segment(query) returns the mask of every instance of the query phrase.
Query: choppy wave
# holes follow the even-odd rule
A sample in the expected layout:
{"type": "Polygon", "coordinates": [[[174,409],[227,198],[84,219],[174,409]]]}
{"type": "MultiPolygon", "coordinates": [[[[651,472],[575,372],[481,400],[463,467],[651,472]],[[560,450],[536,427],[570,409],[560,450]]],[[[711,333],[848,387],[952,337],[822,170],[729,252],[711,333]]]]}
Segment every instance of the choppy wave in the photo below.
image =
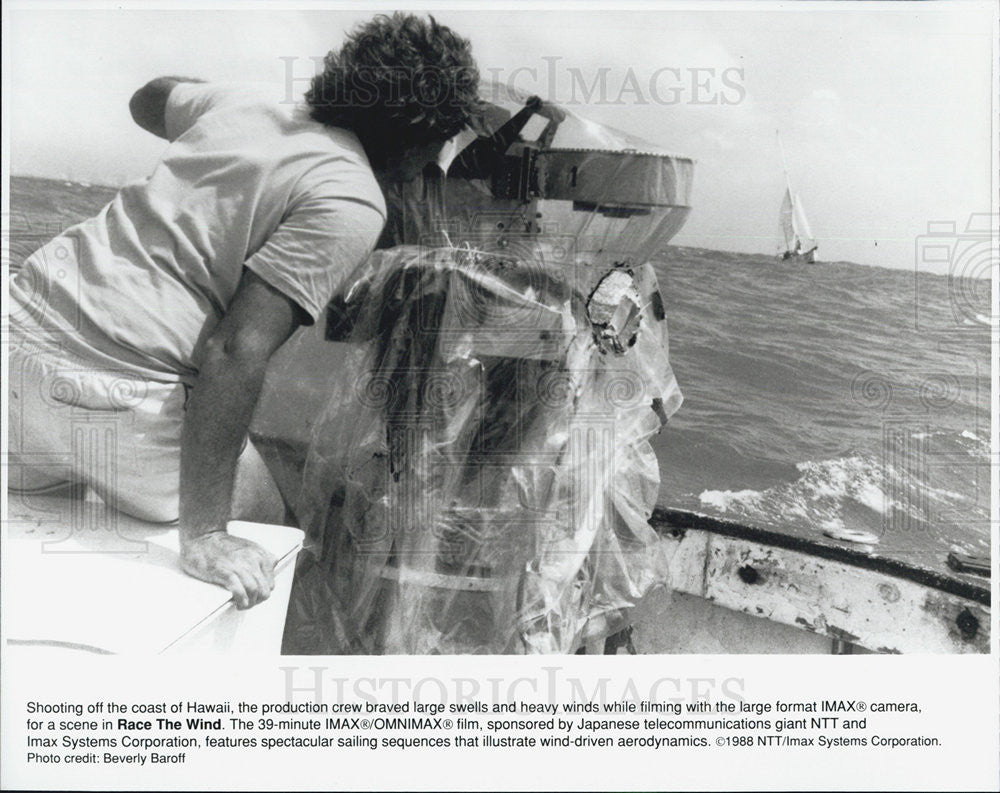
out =
{"type": "Polygon", "coordinates": [[[657,442],[663,476],[662,503],[798,533],[850,528],[878,534],[880,551],[941,561],[952,545],[987,553],[989,546],[989,408],[990,334],[987,290],[956,291],[948,278],[841,263],[799,267],[763,257],[687,249],[668,251],[658,266],[670,323],[672,362],[686,401],[657,442]]]}
{"type": "Polygon", "coordinates": [[[779,484],[761,491],[753,490],[730,491],[706,490],[699,495],[700,505],[714,508],[721,512],[755,518],[766,517],[770,522],[791,516],[817,522],[825,528],[844,526],[843,511],[847,501],[881,515],[894,508],[901,508],[900,504],[889,497],[885,490],[885,473],[874,459],[858,456],[813,462],[809,461],[797,464],[800,475],[795,481],[779,484]]]}

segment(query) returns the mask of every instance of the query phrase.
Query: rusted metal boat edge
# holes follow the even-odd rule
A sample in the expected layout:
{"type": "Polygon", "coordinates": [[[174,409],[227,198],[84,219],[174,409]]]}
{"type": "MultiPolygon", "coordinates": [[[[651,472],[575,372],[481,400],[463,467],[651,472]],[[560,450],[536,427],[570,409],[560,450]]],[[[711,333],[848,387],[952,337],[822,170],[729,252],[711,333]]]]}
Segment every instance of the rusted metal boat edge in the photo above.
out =
{"type": "Polygon", "coordinates": [[[913,581],[987,606],[991,605],[991,591],[988,585],[982,586],[909,564],[896,559],[871,554],[851,548],[834,545],[686,511],[657,507],[650,521],[651,526],[661,535],[689,529],[698,529],[716,534],[754,541],[860,567],[913,581]]]}
{"type": "Polygon", "coordinates": [[[658,508],[649,523],[672,549],[670,588],[674,591],[702,598],[726,609],[786,625],[880,653],[990,653],[990,589],[876,555],[684,511],[658,508]]]}

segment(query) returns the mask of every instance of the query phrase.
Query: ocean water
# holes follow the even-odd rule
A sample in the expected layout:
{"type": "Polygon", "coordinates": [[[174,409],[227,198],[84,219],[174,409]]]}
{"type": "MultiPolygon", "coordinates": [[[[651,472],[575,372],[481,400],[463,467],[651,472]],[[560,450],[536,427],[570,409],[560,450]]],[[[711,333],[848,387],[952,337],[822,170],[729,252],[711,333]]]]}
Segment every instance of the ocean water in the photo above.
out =
{"type": "MultiPolygon", "coordinates": [[[[916,273],[912,265],[893,270],[840,262],[799,267],[764,256],[670,247],[655,262],[669,319],[672,363],[686,401],[655,441],[662,477],[659,503],[818,539],[828,530],[856,528],[879,536],[876,552],[942,571],[949,550],[989,555],[990,282],[916,273]]],[[[114,195],[110,188],[18,177],[11,180],[11,261],[14,266],[37,246],[71,223],[95,213],[114,195]]],[[[310,406],[322,399],[325,380],[336,375],[337,354],[330,354],[289,391],[288,378],[265,394],[261,413],[280,400],[281,415],[298,417],[284,432],[306,436],[310,406]]]]}
{"type": "Polygon", "coordinates": [[[686,401],[656,442],[662,477],[660,503],[808,536],[840,528],[859,529],[879,536],[877,552],[939,569],[950,549],[989,556],[990,281],[965,279],[839,262],[811,266],[782,263],[771,257],[672,247],[656,263],[669,318],[672,363],[686,401]]]}

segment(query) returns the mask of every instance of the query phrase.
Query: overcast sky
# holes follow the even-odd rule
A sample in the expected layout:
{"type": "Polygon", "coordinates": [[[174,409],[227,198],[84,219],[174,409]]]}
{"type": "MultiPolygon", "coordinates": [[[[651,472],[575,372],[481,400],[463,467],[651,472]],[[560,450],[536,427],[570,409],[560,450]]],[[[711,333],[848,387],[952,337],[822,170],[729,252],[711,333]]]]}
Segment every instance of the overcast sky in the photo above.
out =
{"type": "MultiPolygon", "coordinates": [[[[838,5],[821,10],[770,10],[747,2],[747,10],[635,12],[439,11],[435,16],[471,39],[481,70],[528,92],[575,104],[578,112],[696,158],[694,210],[675,243],[772,254],[778,247],[777,217],[785,181],[774,131],[780,128],[793,181],[803,200],[824,257],[912,269],[915,240],[931,221],[956,221],[961,232],[970,213],[990,210],[991,24],[988,6],[951,3],[838,5]]],[[[315,59],[340,42],[344,31],[373,12],[148,10],[128,3],[125,10],[73,10],[68,3],[46,8],[8,5],[5,31],[5,98],[12,172],[113,184],[140,178],[149,172],[164,144],[132,124],[126,105],[134,89],[161,74],[276,83],[276,95],[283,94],[290,74],[292,95],[300,96],[315,59]]]]}

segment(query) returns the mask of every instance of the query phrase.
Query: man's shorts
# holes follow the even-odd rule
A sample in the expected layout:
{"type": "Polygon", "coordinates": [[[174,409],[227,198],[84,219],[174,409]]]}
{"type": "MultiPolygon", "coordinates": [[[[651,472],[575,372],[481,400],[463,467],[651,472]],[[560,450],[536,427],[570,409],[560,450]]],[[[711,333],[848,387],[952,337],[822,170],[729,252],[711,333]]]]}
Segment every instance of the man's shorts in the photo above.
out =
{"type": "Polygon", "coordinates": [[[178,519],[178,505],[181,433],[186,396],[184,384],[144,380],[127,371],[97,367],[70,356],[53,341],[28,341],[15,335],[11,345],[8,374],[9,408],[8,438],[9,490],[36,494],[68,485],[92,487],[111,507],[148,521],[169,522],[178,519]]]}

